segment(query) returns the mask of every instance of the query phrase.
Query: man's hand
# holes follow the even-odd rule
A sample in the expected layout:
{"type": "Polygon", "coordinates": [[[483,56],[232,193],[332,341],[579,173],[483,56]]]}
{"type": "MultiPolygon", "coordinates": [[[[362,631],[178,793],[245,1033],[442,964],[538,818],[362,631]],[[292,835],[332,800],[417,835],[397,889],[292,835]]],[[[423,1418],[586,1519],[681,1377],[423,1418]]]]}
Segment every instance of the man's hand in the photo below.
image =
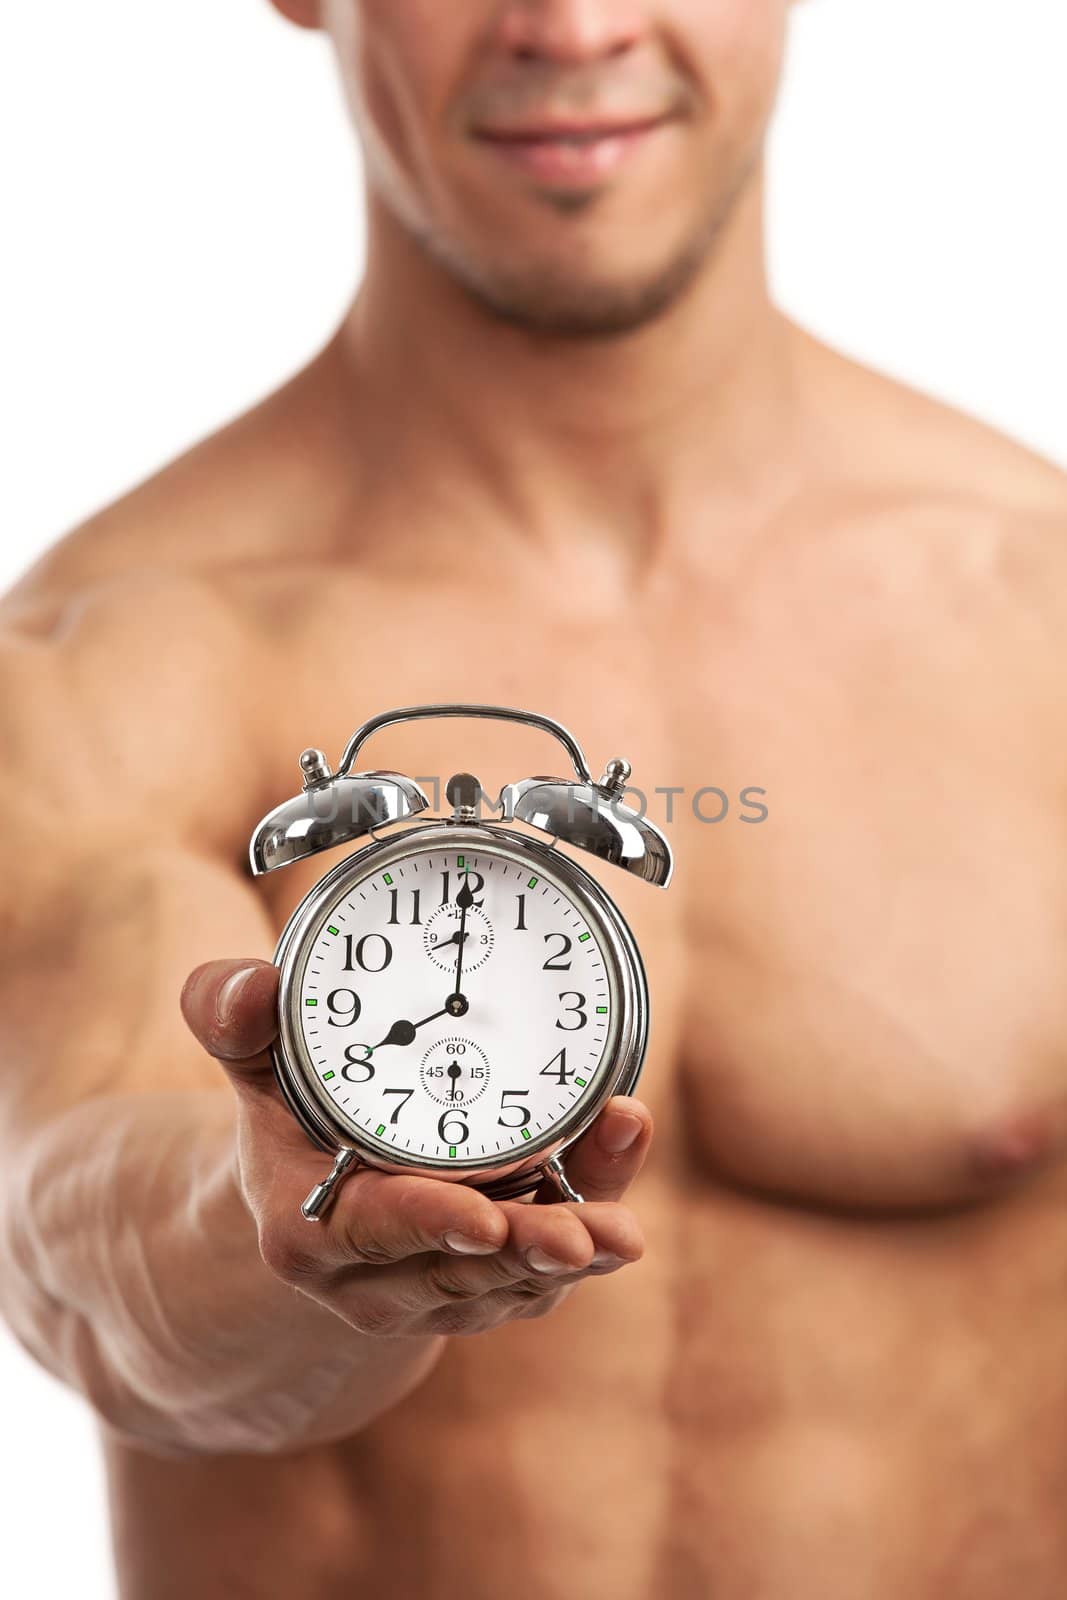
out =
{"type": "MultiPolygon", "coordinates": [[[[540,1317],[562,1301],[581,1278],[611,1272],[643,1255],[643,1239],[635,1217],[619,1201],[643,1165],[652,1135],[652,1114],[634,1097],[614,1096],[567,1156],[568,1177],[587,1201],[578,1203],[495,1202],[464,1183],[362,1169],[344,1180],[326,1218],[313,1226],[300,1214],[300,1203],[313,1184],[321,1180],[329,1158],[311,1144],[278,1092],[268,1051],[277,1031],[278,968],[263,960],[214,960],[193,969],[181,993],[182,1012],[196,1039],[223,1065],[238,1097],[238,1158],[241,1186],[257,1227],[263,1260],[279,1278],[326,1306],[362,1333],[387,1337],[478,1333],[514,1319],[540,1317]]],[[[556,1192],[547,1181],[534,1199],[546,1201],[556,1192]]]]}

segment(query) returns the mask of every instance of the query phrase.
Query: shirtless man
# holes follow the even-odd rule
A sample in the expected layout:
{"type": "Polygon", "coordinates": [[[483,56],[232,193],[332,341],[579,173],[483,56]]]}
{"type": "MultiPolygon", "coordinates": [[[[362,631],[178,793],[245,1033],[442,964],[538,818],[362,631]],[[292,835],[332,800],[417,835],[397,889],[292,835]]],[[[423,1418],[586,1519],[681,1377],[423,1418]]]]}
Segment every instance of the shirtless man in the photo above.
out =
{"type": "MultiPolygon", "coordinates": [[[[329,347],[276,395],[54,547],[2,606],[3,894],[0,1301],[22,1345],[89,1399],[101,1419],[123,1600],[371,1596],[536,1600],[1053,1600],[1067,1589],[1067,550],[1067,488],[1055,470],[981,427],[845,361],[788,323],[769,301],[763,268],[760,158],[783,48],[784,0],[275,0],[296,23],[330,29],[367,155],[371,244],[366,282],[329,347]],[[529,704],[571,725],[598,760],[622,750],[645,785],[674,785],[675,882],[665,895],[603,867],[649,966],[655,1029],[639,1097],[610,1103],[570,1163],[589,1204],[495,1203],[463,1186],[361,1172],[317,1228],[293,1212],[324,1166],[280,1103],[267,1066],[277,979],[268,959],[285,915],[336,853],[253,884],[244,865],[250,827],[300,781],[293,757],[309,743],[336,755],[359,720],[387,706],[447,699],[529,704]],[[689,801],[705,785],[767,790],[765,823],[701,822],[689,801]],[[472,1235],[489,1253],[452,1249],[444,1232],[472,1235]]],[[[505,725],[423,722],[379,735],[371,764],[427,775],[470,766],[489,792],[550,759],[543,736],[505,725]]]]}

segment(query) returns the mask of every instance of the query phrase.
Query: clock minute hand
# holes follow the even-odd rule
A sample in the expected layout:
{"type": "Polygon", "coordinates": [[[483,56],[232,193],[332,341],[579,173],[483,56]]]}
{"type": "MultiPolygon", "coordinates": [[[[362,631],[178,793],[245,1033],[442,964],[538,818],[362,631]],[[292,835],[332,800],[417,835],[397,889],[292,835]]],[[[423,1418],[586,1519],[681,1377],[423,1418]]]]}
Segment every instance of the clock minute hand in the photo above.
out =
{"type": "Polygon", "coordinates": [[[462,965],[466,933],[465,928],[467,912],[473,903],[473,896],[470,889],[468,877],[465,873],[463,885],[456,898],[456,904],[460,907],[461,915],[457,941],[458,949],[455,979],[455,993],[457,997],[461,992],[462,965]]]}

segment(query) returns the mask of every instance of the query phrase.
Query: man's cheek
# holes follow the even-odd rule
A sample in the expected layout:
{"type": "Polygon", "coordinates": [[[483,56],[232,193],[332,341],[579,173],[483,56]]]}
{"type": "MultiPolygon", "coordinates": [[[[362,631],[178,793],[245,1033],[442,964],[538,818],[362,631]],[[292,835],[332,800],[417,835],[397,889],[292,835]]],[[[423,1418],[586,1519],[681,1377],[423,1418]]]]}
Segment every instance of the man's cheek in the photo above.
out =
{"type": "Polygon", "coordinates": [[[713,116],[732,144],[743,144],[763,132],[775,104],[784,58],[784,28],[775,29],[768,20],[761,28],[751,20],[731,14],[731,29],[721,40],[711,67],[711,99],[713,116]]]}
{"type": "Polygon", "coordinates": [[[787,0],[685,0],[676,15],[675,42],[680,52],[689,55],[692,65],[712,91],[726,92],[731,83],[759,85],[764,88],[772,87],[780,71],[786,35],[787,0]]]}

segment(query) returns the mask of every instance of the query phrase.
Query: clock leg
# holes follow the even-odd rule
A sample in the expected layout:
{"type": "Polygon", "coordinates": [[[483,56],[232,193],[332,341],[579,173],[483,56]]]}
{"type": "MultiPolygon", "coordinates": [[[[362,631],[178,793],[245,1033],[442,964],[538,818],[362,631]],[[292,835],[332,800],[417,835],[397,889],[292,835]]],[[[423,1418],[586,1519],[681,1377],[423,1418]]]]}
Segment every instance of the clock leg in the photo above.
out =
{"type": "Polygon", "coordinates": [[[564,1170],[561,1159],[557,1156],[552,1156],[544,1164],[544,1172],[553,1179],[563,1199],[569,1201],[584,1203],[584,1197],[571,1186],[564,1170]]]}
{"type": "Polygon", "coordinates": [[[301,1206],[302,1215],[309,1221],[319,1221],[328,1208],[341,1181],[346,1173],[353,1164],[358,1162],[355,1150],[343,1145],[338,1152],[331,1171],[323,1181],[313,1187],[301,1206]]]}

